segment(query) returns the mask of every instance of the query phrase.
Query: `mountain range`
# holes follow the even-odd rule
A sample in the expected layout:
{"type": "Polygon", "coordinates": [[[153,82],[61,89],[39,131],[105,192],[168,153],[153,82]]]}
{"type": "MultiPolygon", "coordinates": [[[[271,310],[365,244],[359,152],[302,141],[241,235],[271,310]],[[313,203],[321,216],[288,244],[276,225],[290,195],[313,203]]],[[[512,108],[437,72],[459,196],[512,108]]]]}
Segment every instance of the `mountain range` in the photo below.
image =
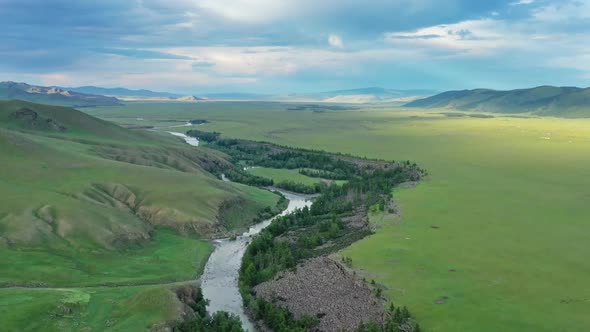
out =
{"type": "Polygon", "coordinates": [[[134,90],[123,88],[105,88],[90,86],[70,88],[66,87],[52,86],[48,87],[32,85],[25,83],[8,81],[4,82],[0,82],[0,100],[20,100],[49,105],[76,107],[107,106],[112,106],[121,105],[123,101],[137,100],[154,101],[165,101],[194,102],[207,100],[208,98],[193,96],[192,95],[186,96],[165,92],[158,92],[147,90],[134,90]]]}
{"type": "Polygon", "coordinates": [[[428,108],[440,108],[467,111],[501,113],[529,113],[537,115],[542,115],[568,117],[590,117],[590,88],[543,86],[533,88],[502,91],[487,89],[479,89],[455,91],[450,91],[410,102],[404,105],[405,107],[428,108]]]}
{"type": "Polygon", "coordinates": [[[432,90],[401,90],[376,87],[309,93],[277,95],[267,94],[233,93],[214,93],[197,96],[183,96],[178,94],[145,90],[134,90],[123,88],[106,88],[91,86],[72,88],[46,87],[8,81],[0,83],[0,99],[15,99],[51,105],[79,107],[121,105],[121,101],[135,100],[158,101],[197,102],[211,100],[241,100],[264,101],[341,103],[381,103],[386,102],[405,103],[403,107],[438,109],[450,109],[464,111],[502,113],[526,113],[538,115],[569,117],[590,117],[590,88],[543,86],[527,89],[505,90],[480,89],[449,91],[437,94],[432,90]]]}
{"type": "Polygon", "coordinates": [[[160,92],[143,89],[135,90],[120,87],[116,88],[107,88],[92,86],[83,86],[81,87],[75,87],[61,88],[64,89],[81,93],[101,95],[109,96],[122,97],[132,97],[155,98],[178,98],[183,97],[183,95],[166,92],[160,92]]]}
{"type": "Polygon", "coordinates": [[[20,83],[8,81],[6,82],[0,82],[0,99],[9,100],[15,99],[50,105],[54,105],[78,107],[101,106],[112,106],[121,104],[117,98],[100,95],[82,93],[56,87],[47,87],[31,85],[24,83],[20,83]]]}
{"type": "Polygon", "coordinates": [[[236,92],[232,93],[218,93],[202,94],[203,98],[214,100],[241,100],[264,101],[303,102],[351,103],[367,103],[390,102],[408,102],[419,98],[436,94],[439,91],[429,90],[407,90],[389,89],[377,87],[364,88],[304,93],[276,94],[260,94],[236,92]]]}
{"type": "Polygon", "coordinates": [[[174,99],[180,101],[219,100],[255,100],[278,101],[302,101],[358,103],[364,102],[409,101],[421,97],[433,95],[438,91],[428,90],[405,90],[387,89],[379,87],[373,87],[353,89],[320,92],[285,94],[262,94],[238,92],[204,93],[198,96],[185,96],[178,94],[166,92],[158,92],[144,89],[140,90],[134,90],[123,88],[104,88],[92,86],[79,87],[61,88],[77,92],[110,96],[121,98],[131,97],[139,99],[148,99],[152,98],[169,99],[174,99]]]}
{"type": "Polygon", "coordinates": [[[430,90],[409,90],[389,89],[378,87],[369,87],[365,88],[329,91],[313,93],[297,94],[290,94],[282,98],[284,99],[297,100],[308,100],[324,102],[347,103],[361,103],[384,102],[407,102],[421,97],[434,95],[438,91],[430,90]]]}
{"type": "Polygon", "coordinates": [[[194,102],[208,100],[236,100],[266,101],[307,102],[358,103],[389,102],[408,102],[421,97],[433,95],[438,92],[431,90],[400,90],[375,87],[321,92],[286,94],[261,94],[238,92],[207,93],[196,96],[191,95],[185,96],[176,93],[152,91],[147,89],[134,90],[120,87],[116,88],[106,88],[93,86],[71,87],[61,87],[57,86],[45,87],[13,82],[1,82],[0,87],[0,99],[17,99],[53,105],[85,107],[83,106],[107,106],[116,105],[123,101],[138,100],[194,102]]]}

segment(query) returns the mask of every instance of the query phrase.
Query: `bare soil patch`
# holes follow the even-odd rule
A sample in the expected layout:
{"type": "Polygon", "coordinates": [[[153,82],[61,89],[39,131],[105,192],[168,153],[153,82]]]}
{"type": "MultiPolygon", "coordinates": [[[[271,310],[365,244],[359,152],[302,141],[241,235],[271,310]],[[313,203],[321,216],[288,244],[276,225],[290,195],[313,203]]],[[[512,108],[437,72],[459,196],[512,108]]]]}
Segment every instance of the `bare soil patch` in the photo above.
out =
{"type": "Polygon", "coordinates": [[[327,257],[318,257],[306,261],[298,266],[295,271],[286,271],[279,274],[273,280],[265,282],[254,287],[255,295],[273,303],[277,306],[285,307],[298,319],[305,315],[317,317],[320,322],[314,331],[346,331],[356,329],[361,323],[370,321],[383,322],[386,316],[385,310],[382,303],[365,283],[351,274],[337,262],[327,257]]]}

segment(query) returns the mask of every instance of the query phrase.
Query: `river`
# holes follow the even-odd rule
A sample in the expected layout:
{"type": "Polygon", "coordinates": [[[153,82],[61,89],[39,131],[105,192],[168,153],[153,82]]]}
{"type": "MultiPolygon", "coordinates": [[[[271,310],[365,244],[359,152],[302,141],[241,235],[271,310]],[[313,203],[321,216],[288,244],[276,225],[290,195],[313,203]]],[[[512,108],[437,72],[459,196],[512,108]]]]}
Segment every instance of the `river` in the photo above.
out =
{"type": "Polygon", "coordinates": [[[188,136],[185,134],[177,132],[168,132],[171,134],[175,136],[183,138],[187,144],[194,146],[199,146],[199,141],[198,139],[194,137],[188,136]]]}
{"type": "MultiPolygon", "coordinates": [[[[221,239],[214,241],[215,248],[207,262],[201,280],[201,287],[205,298],[209,300],[207,311],[212,314],[218,311],[225,311],[237,315],[240,319],[245,331],[255,331],[254,325],[246,314],[238,285],[239,270],[241,266],[243,256],[252,237],[258,234],[271,223],[275,217],[251,226],[248,231],[239,236],[235,240],[221,239]]],[[[293,193],[274,188],[272,189],[284,195],[289,202],[287,207],[279,216],[285,215],[302,208],[312,206],[311,196],[293,193]]],[[[185,142],[193,146],[199,146],[199,139],[175,132],[168,133],[183,138],[185,142]]],[[[222,181],[231,181],[222,174],[222,181]]]]}
{"type": "MultiPolygon", "coordinates": [[[[215,248],[208,261],[201,279],[201,286],[204,297],[210,300],[207,310],[211,314],[220,311],[225,311],[237,315],[242,322],[244,330],[249,331],[255,331],[254,325],[249,319],[245,312],[238,286],[238,276],[243,256],[250,241],[251,237],[257,234],[270,224],[274,218],[253,225],[248,231],[237,237],[237,240],[223,239],[214,241],[215,248]]],[[[281,192],[289,201],[288,207],[279,215],[284,215],[306,206],[310,206],[312,202],[308,196],[277,190],[281,192]]]]}

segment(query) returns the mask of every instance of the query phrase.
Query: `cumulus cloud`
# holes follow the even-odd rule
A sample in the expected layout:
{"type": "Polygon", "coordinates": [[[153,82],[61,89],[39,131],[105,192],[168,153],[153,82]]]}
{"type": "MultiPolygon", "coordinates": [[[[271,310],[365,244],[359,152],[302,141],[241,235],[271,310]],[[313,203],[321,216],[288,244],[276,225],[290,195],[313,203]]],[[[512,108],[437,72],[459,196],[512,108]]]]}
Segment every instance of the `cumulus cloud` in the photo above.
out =
{"type": "Polygon", "coordinates": [[[475,20],[465,21],[453,24],[438,25],[407,32],[391,32],[383,34],[385,41],[393,45],[418,48],[427,51],[429,50],[438,52],[442,55],[471,56],[484,56],[494,54],[497,50],[513,46],[519,42],[520,37],[513,35],[507,37],[510,29],[504,21],[491,19],[475,20]]]}
{"type": "Polygon", "coordinates": [[[503,62],[520,58],[519,66],[526,67],[531,66],[548,70],[555,68],[576,70],[580,73],[572,81],[587,77],[590,73],[590,63],[586,54],[590,54],[590,48],[587,35],[590,27],[580,23],[590,19],[590,3],[569,1],[558,4],[550,4],[533,9],[529,17],[519,20],[500,19],[496,17],[432,26],[404,32],[388,32],[383,35],[386,42],[397,47],[409,47],[421,52],[430,59],[443,58],[483,58],[503,62]]]}
{"type": "Polygon", "coordinates": [[[305,70],[330,71],[345,69],[349,70],[351,66],[378,61],[388,61],[414,58],[418,55],[412,50],[405,50],[385,48],[379,49],[360,50],[345,52],[311,48],[287,47],[274,46],[268,47],[231,47],[215,46],[213,47],[189,47],[162,49],[157,51],[176,55],[180,57],[193,59],[193,63],[208,63],[207,69],[220,75],[231,76],[289,76],[305,70]]]}
{"type": "Polygon", "coordinates": [[[587,35],[590,30],[590,2],[575,0],[492,0],[488,1],[450,0],[444,3],[434,0],[372,0],[363,2],[355,0],[191,0],[85,1],[55,0],[48,2],[33,0],[1,0],[0,41],[0,79],[23,79],[63,85],[90,84],[175,89],[184,87],[237,86],[256,88],[271,85],[276,81],[291,82],[293,87],[307,87],[308,83],[337,82],[355,86],[360,77],[363,82],[384,82],[389,86],[403,86],[411,76],[422,75],[422,87],[448,88],[430,85],[433,81],[468,82],[448,68],[466,68],[466,63],[473,63],[467,71],[473,76],[489,68],[506,73],[506,82],[513,82],[512,70],[516,69],[530,77],[541,69],[548,71],[565,69],[577,72],[579,77],[588,77],[588,59],[577,55],[590,53],[587,35]],[[429,70],[423,69],[426,63],[434,64],[429,70]]]}

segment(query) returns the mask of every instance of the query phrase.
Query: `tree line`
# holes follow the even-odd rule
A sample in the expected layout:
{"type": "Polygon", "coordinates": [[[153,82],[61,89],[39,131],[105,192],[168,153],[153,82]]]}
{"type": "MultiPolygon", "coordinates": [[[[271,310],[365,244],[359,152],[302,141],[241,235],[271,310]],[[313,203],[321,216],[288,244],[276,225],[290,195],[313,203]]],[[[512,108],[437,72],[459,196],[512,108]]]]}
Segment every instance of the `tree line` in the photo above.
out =
{"type": "MultiPolygon", "coordinates": [[[[282,183],[284,189],[307,193],[320,193],[310,208],[305,208],[275,219],[271,224],[252,240],[245,253],[239,275],[240,291],[245,303],[257,320],[263,320],[266,326],[278,332],[307,331],[319,321],[306,316],[296,321],[287,310],[276,306],[252,295],[251,291],[254,286],[271,279],[280,271],[294,268],[301,261],[317,254],[315,249],[328,242],[340,241],[347,237],[354,238],[355,229],[348,229],[342,220],[347,217],[376,205],[383,210],[391,198],[391,192],[396,185],[408,181],[417,181],[427,173],[412,162],[393,162],[370,160],[320,151],[288,148],[266,143],[235,139],[224,139],[216,135],[202,137],[214,137],[207,146],[227,154],[236,167],[230,170],[224,170],[227,177],[234,181],[256,186],[278,185],[267,179],[255,176],[244,171],[243,166],[258,166],[276,168],[299,169],[301,174],[310,176],[343,180],[348,181],[341,185],[323,185],[317,188],[306,188],[297,183],[291,182],[282,183]],[[289,240],[285,240],[287,232],[289,240]]],[[[360,326],[358,331],[385,331],[389,332],[406,331],[410,332],[417,331],[407,309],[393,309],[385,323],[369,322],[360,326]]]]}
{"type": "Polygon", "coordinates": [[[208,304],[208,300],[204,298],[200,288],[186,287],[177,290],[177,294],[180,300],[189,306],[193,310],[193,314],[188,317],[171,328],[175,332],[244,332],[240,319],[235,315],[222,311],[217,312],[212,315],[208,315],[206,308],[208,304]]]}

